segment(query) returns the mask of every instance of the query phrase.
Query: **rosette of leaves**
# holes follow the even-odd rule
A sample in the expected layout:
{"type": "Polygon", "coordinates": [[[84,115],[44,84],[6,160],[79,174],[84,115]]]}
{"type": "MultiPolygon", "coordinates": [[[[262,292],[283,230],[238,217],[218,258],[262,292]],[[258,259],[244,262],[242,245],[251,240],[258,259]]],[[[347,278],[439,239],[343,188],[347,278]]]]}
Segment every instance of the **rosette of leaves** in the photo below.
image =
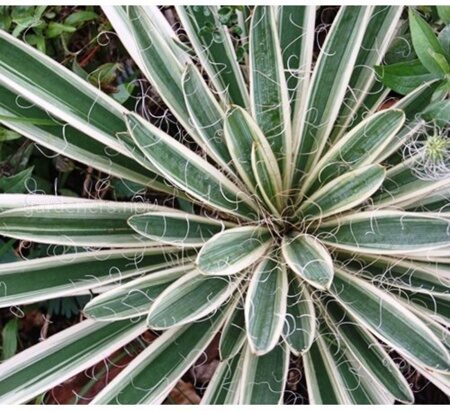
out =
{"type": "Polygon", "coordinates": [[[186,145],[132,112],[36,50],[2,32],[0,36],[0,111],[2,123],[44,146],[113,175],[180,200],[173,208],[149,202],[116,202],[33,195],[0,195],[0,234],[36,242],[84,247],[87,251],[0,265],[0,305],[20,305],[61,296],[92,293],[93,299],[83,308],[87,319],[0,364],[0,401],[10,403],[27,401],[103,359],[150,328],[162,333],[93,399],[93,403],[160,403],[217,335],[221,360],[203,396],[203,403],[282,403],[290,359],[304,371],[310,403],[410,403],[414,398],[408,383],[389,354],[393,350],[440,388],[449,394],[449,214],[440,210],[450,191],[449,180],[421,181],[397,152],[418,129],[438,82],[425,82],[387,110],[378,109],[388,90],[375,85],[374,65],[379,64],[391,41],[402,10],[398,7],[340,7],[316,58],[314,53],[316,18],[315,7],[254,7],[248,20],[241,15],[242,33],[248,33],[249,49],[243,66],[236,64],[235,45],[214,7],[178,7],[177,12],[190,43],[182,43],[157,7],[103,8],[124,45],[190,138],[186,145]]]}

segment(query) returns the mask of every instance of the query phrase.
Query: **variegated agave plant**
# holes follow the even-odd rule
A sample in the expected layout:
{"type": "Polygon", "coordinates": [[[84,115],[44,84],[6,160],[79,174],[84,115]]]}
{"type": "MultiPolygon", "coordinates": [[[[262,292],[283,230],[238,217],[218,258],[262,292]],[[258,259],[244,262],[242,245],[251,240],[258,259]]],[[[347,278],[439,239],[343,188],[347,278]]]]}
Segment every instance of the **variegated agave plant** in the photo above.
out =
{"type": "Polygon", "coordinates": [[[5,403],[25,402],[105,358],[149,328],[165,331],[93,399],[93,403],[162,403],[179,378],[192,366],[216,335],[220,334],[220,363],[203,397],[203,403],[281,403],[290,359],[303,369],[311,403],[372,403],[413,402],[412,390],[388,352],[393,350],[449,395],[449,248],[448,177],[423,181],[414,171],[415,156],[404,161],[398,154],[405,142],[422,132],[435,83],[424,84],[386,110],[378,110],[389,91],[376,82],[372,66],[379,64],[390,43],[402,13],[401,7],[341,7],[316,58],[315,56],[315,7],[257,7],[239,12],[243,41],[248,35],[249,51],[241,65],[236,59],[235,44],[214,7],[180,7],[177,11],[187,36],[179,38],[157,7],[104,8],[125,47],[192,140],[187,147],[138,115],[128,111],[60,65],[6,33],[0,32],[0,111],[2,123],[46,147],[108,173],[192,203],[192,211],[141,202],[122,203],[35,195],[0,195],[2,235],[44,243],[89,248],[85,251],[0,265],[1,306],[20,305],[61,296],[91,293],[95,296],[84,309],[87,319],[0,364],[0,400],[5,403]]]}

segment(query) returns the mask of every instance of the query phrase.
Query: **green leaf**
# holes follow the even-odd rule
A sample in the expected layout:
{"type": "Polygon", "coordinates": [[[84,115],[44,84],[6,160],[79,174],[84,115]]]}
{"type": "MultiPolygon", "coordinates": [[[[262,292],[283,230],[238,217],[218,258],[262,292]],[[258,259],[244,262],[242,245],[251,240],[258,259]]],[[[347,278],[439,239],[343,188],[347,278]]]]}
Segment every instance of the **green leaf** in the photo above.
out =
{"type": "Polygon", "coordinates": [[[244,308],[239,300],[238,304],[227,319],[221,334],[219,344],[219,353],[221,361],[229,359],[236,356],[246,341],[245,319],[244,308]]]}
{"type": "Polygon", "coordinates": [[[68,16],[65,18],[64,22],[66,25],[70,25],[79,27],[80,26],[84,23],[98,19],[98,14],[92,11],[86,10],[80,10],[72,13],[68,16]]]}
{"type": "Polygon", "coordinates": [[[98,321],[116,321],[122,319],[131,318],[147,314],[153,302],[164,290],[180,277],[193,269],[193,265],[182,265],[176,267],[154,272],[134,280],[127,282],[123,285],[118,285],[110,290],[105,292],[94,298],[84,307],[83,311],[85,315],[98,321]]]}
{"type": "Polygon", "coordinates": [[[438,38],[441,45],[444,51],[446,56],[450,56],[450,23],[448,23],[440,32],[438,38]]]}
{"type": "Polygon", "coordinates": [[[359,205],[365,201],[375,193],[381,187],[386,175],[385,168],[380,165],[370,165],[361,167],[342,175],[326,184],[303,202],[298,210],[296,214],[304,220],[313,220],[325,218],[331,215],[346,211],[359,205]]]}
{"type": "Polygon", "coordinates": [[[35,166],[32,166],[15,174],[11,176],[7,177],[2,176],[0,182],[0,191],[3,191],[5,193],[23,193],[29,191],[28,185],[32,177],[32,173],[35,166]]]}
{"type": "Polygon", "coordinates": [[[309,195],[313,194],[317,189],[343,174],[360,167],[374,163],[377,157],[392,141],[405,122],[405,115],[401,110],[389,109],[369,116],[350,131],[333,146],[329,150],[306,179],[302,190],[309,195]]]}
{"type": "Polygon", "coordinates": [[[248,344],[252,352],[258,356],[267,354],[278,344],[283,327],[286,311],[286,301],[288,293],[288,284],[286,268],[278,260],[276,254],[270,254],[256,266],[251,278],[247,293],[245,305],[245,318],[248,344]]]}
{"type": "Polygon", "coordinates": [[[76,27],[71,26],[71,25],[59,23],[57,22],[49,22],[46,31],[46,36],[49,40],[50,39],[63,35],[63,33],[73,33],[77,30],[76,27]]]}
{"type": "Polygon", "coordinates": [[[109,85],[114,82],[119,74],[124,71],[123,64],[114,62],[110,62],[99,65],[97,68],[90,72],[86,79],[95,86],[99,88],[109,85]]]}
{"type": "Polygon", "coordinates": [[[146,237],[137,233],[128,225],[127,220],[133,215],[154,210],[166,211],[168,208],[142,203],[124,203],[92,200],[88,202],[78,202],[71,204],[44,205],[7,210],[0,214],[0,233],[7,236],[36,242],[74,246],[115,247],[130,248],[154,245],[155,241],[150,240],[146,237]]]}
{"type": "Polygon", "coordinates": [[[288,275],[289,286],[287,300],[287,309],[285,321],[284,320],[283,336],[290,349],[296,356],[300,356],[310,348],[313,342],[316,332],[316,316],[312,298],[308,291],[306,286],[300,282],[298,277],[289,270],[288,275]]]}
{"type": "Polygon", "coordinates": [[[233,171],[229,164],[231,159],[230,155],[224,141],[223,133],[223,121],[225,114],[198,70],[193,64],[188,64],[184,72],[182,82],[184,96],[186,105],[192,122],[195,127],[200,138],[197,142],[212,158],[226,170],[230,172],[233,171]]]}
{"type": "Polygon", "coordinates": [[[147,323],[150,328],[155,329],[166,329],[174,326],[186,324],[197,320],[204,317],[220,308],[232,295],[242,280],[242,276],[232,278],[220,276],[221,277],[207,276],[203,275],[196,268],[194,270],[184,275],[168,287],[156,298],[151,307],[147,319],[147,323]]]}
{"type": "Polygon", "coordinates": [[[91,404],[161,404],[178,381],[191,367],[210,343],[222,325],[226,310],[221,310],[211,318],[200,322],[174,328],[164,333],[142,352],[110,383],[94,398],[91,404]]]}
{"type": "Polygon", "coordinates": [[[214,235],[222,231],[231,224],[220,220],[181,212],[174,210],[169,211],[157,211],[133,216],[129,218],[128,223],[135,231],[148,238],[157,242],[185,247],[196,247],[201,246],[214,235]]]}
{"type": "Polygon", "coordinates": [[[438,53],[433,51],[429,51],[429,53],[434,60],[436,64],[440,67],[441,71],[447,75],[449,75],[450,73],[450,67],[449,63],[444,55],[445,54],[438,53]]]}
{"type": "Polygon", "coordinates": [[[240,404],[253,404],[262,405],[267,404],[276,405],[281,403],[287,378],[289,359],[289,351],[284,344],[278,344],[275,348],[265,355],[259,356],[252,353],[250,347],[247,346],[244,359],[242,375],[240,383],[240,404]]]}
{"type": "Polygon", "coordinates": [[[202,248],[197,257],[197,264],[199,268],[203,273],[211,275],[228,275],[240,272],[254,263],[264,255],[271,245],[272,241],[270,232],[265,227],[251,226],[245,226],[226,230],[213,236],[202,248]]]}
{"type": "Polygon", "coordinates": [[[18,330],[19,323],[18,318],[13,318],[7,322],[3,327],[1,334],[2,339],[1,348],[1,354],[2,362],[12,357],[16,354],[18,346],[18,341],[19,337],[18,330]]]}
{"type": "Polygon", "coordinates": [[[355,324],[340,305],[333,300],[328,299],[324,307],[323,312],[326,320],[333,331],[332,334],[339,336],[339,342],[343,347],[345,351],[349,350],[357,361],[370,376],[370,380],[378,383],[382,388],[390,393],[396,400],[407,403],[413,403],[414,397],[408,382],[402,374],[395,363],[386,352],[382,346],[365,328],[355,324]]]}
{"type": "Polygon", "coordinates": [[[316,237],[306,234],[295,234],[284,237],[281,248],[284,259],[292,271],[302,280],[304,280],[319,289],[327,289],[330,285],[333,279],[333,263],[330,255],[325,247],[318,241],[316,237]]]}
{"type": "Polygon", "coordinates": [[[53,298],[71,295],[100,286],[129,278],[140,274],[147,273],[176,264],[175,248],[151,248],[147,250],[143,249],[95,251],[61,255],[30,260],[3,264],[0,265],[0,306],[4,307],[22,304],[28,304],[53,298]]]}
{"type": "Polygon", "coordinates": [[[335,277],[330,289],[331,294],[340,302],[351,315],[359,321],[377,337],[391,346],[402,355],[432,369],[449,372],[450,368],[450,357],[444,346],[422,321],[407,309],[399,304],[393,296],[359,278],[355,274],[335,267],[335,277]]]}
{"type": "Polygon", "coordinates": [[[309,172],[320,156],[326,143],[342,104],[364,34],[370,17],[371,7],[351,7],[343,6],[339,11],[327,36],[318,59],[315,65],[306,108],[307,114],[304,120],[305,126],[302,131],[300,142],[296,156],[293,183],[298,187],[299,181],[305,173],[309,172]]]}
{"type": "Polygon", "coordinates": [[[445,24],[450,24],[450,6],[436,6],[437,11],[440,18],[445,24]]]}
{"type": "Polygon", "coordinates": [[[11,11],[11,15],[12,21],[17,25],[12,32],[14,37],[18,37],[24,31],[31,28],[42,26],[44,22],[42,16],[46,10],[47,6],[20,6],[14,7],[11,11]]]}
{"type": "Polygon", "coordinates": [[[412,37],[412,41],[414,49],[420,61],[431,73],[439,75],[446,74],[442,69],[440,65],[433,56],[432,52],[444,55],[446,55],[432,29],[426,21],[411,7],[409,7],[409,24],[412,37]]]}
{"type": "Polygon", "coordinates": [[[134,114],[126,116],[129,131],[138,146],[157,170],[164,175],[166,179],[198,200],[223,211],[250,219],[255,217],[256,213],[250,198],[238,187],[202,158],[188,149],[182,144],[167,135],[159,129],[134,114]]]}
{"type": "Polygon", "coordinates": [[[409,93],[426,82],[434,79],[441,78],[441,76],[434,73],[430,73],[428,69],[423,66],[420,60],[410,60],[412,61],[401,62],[385,66],[376,66],[375,69],[377,74],[380,78],[384,85],[398,93],[404,95],[409,93]]]}
{"type": "Polygon", "coordinates": [[[216,6],[177,6],[177,11],[184,28],[201,63],[222,99],[228,104],[233,103],[245,108],[249,106],[249,99],[248,94],[242,73],[238,63],[231,37],[226,27],[219,22],[219,18],[218,11],[216,6]]]}
{"type": "Polygon", "coordinates": [[[22,137],[21,134],[18,133],[12,130],[10,130],[6,128],[1,127],[0,130],[0,144],[7,141],[11,141],[16,140],[22,137]]]}
{"type": "Polygon", "coordinates": [[[63,382],[111,355],[120,348],[136,338],[146,330],[144,321],[132,322],[127,320],[108,323],[87,320],[70,327],[23,351],[0,365],[0,402],[10,404],[25,403],[38,395],[63,382]]]}
{"type": "Polygon", "coordinates": [[[256,6],[253,12],[250,30],[249,70],[250,78],[251,113],[269,142],[279,166],[285,178],[290,177],[292,145],[291,129],[288,92],[280,47],[273,8],[268,6],[256,6]]]}
{"type": "Polygon", "coordinates": [[[322,241],[326,244],[346,250],[358,253],[381,254],[413,254],[448,247],[450,243],[450,235],[448,231],[449,221],[448,219],[424,213],[418,213],[395,211],[372,211],[362,212],[329,221],[320,225],[318,232],[322,241]]]}

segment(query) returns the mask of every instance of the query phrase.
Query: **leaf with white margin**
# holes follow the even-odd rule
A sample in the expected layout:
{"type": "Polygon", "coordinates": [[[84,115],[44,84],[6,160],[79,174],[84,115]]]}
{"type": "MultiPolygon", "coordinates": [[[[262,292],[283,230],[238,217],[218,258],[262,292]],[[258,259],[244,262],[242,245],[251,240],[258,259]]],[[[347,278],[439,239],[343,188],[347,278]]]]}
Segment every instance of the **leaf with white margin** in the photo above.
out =
{"type": "Polygon", "coordinates": [[[258,356],[267,354],[276,346],[279,341],[283,327],[286,313],[286,303],[288,291],[288,282],[286,269],[285,265],[281,262],[276,253],[271,253],[260,262],[252,273],[245,301],[245,319],[248,343],[252,352],[258,356]]]}
{"type": "Polygon", "coordinates": [[[389,392],[395,399],[404,403],[414,403],[414,396],[408,382],[402,374],[398,367],[375,337],[374,337],[363,327],[354,322],[346,313],[344,309],[335,300],[329,299],[323,304],[322,314],[330,327],[339,338],[339,343],[352,353],[355,359],[365,370],[370,376],[371,381],[377,382],[385,390],[389,392]]]}
{"type": "Polygon", "coordinates": [[[15,194],[5,193],[0,195],[0,211],[5,211],[10,209],[27,207],[36,206],[61,204],[82,203],[88,203],[95,200],[86,199],[86,198],[64,196],[60,196],[37,194],[15,194]]]}
{"type": "Polygon", "coordinates": [[[235,167],[241,177],[249,189],[255,194],[262,192],[264,198],[270,200],[269,204],[275,200],[280,209],[279,199],[273,196],[274,193],[279,193],[282,189],[282,179],[276,158],[266,137],[261,130],[250,114],[240,107],[234,106],[227,112],[224,127],[225,140],[235,167]],[[259,164],[255,164],[253,157],[258,155],[259,164]],[[257,178],[263,176],[263,170],[266,171],[266,179],[257,178]],[[267,197],[266,191],[272,193],[272,197],[267,197]],[[253,153],[257,146],[257,153],[253,153]]]}
{"type": "Polygon", "coordinates": [[[186,192],[198,200],[223,211],[249,219],[255,218],[257,214],[252,201],[246,194],[219,171],[198,155],[179,142],[148,122],[134,114],[128,114],[126,118],[129,131],[136,143],[157,170],[169,181],[177,187],[186,192]]]}
{"type": "Polygon", "coordinates": [[[218,311],[214,316],[203,321],[173,328],[165,332],[152,343],[132,361],[126,367],[118,376],[101,391],[97,395],[90,404],[159,404],[163,402],[180,378],[184,375],[200,356],[213,339],[222,326],[227,309],[218,311]]]}
{"type": "Polygon", "coordinates": [[[188,58],[180,58],[171,46],[173,42],[167,42],[167,34],[156,25],[151,11],[141,6],[126,6],[125,15],[119,13],[116,20],[113,20],[113,24],[120,24],[121,28],[118,32],[120,39],[126,48],[128,48],[142,72],[152,85],[177,119],[196,141],[198,137],[195,130],[189,122],[190,117],[184,99],[182,87],[182,78],[184,66],[189,60],[188,58]]]}
{"type": "Polygon", "coordinates": [[[116,286],[110,290],[99,295],[94,298],[84,307],[83,311],[85,315],[98,321],[116,321],[120,319],[131,318],[147,314],[153,302],[166,288],[183,275],[193,269],[193,264],[188,264],[174,267],[160,271],[156,271],[152,273],[126,283],[126,284],[116,286]]]}
{"type": "Polygon", "coordinates": [[[188,64],[185,69],[182,80],[183,92],[187,108],[190,115],[190,120],[196,128],[197,132],[201,139],[198,143],[204,143],[199,145],[219,164],[228,172],[232,172],[230,165],[231,158],[224,140],[223,133],[223,123],[225,114],[198,70],[193,64],[188,64]]]}
{"type": "Polygon", "coordinates": [[[0,122],[9,128],[30,139],[36,143],[64,156],[92,167],[105,173],[141,184],[162,192],[173,193],[174,189],[167,184],[161,176],[155,174],[155,170],[135,148],[132,159],[113,150],[109,146],[94,139],[88,135],[64,122],[56,119],[44,110],[24,99],[20,96],[0,85],[0,122]]]}
{"type": "Polygon", "coordinates": [[[201,272],[210,275],[229,275],[237,273],[243,270],[261,258],[266,252],[272,244],[272,239],[270,231],[264,227],[254,226],[245,226],[226,230],[213,236],[202,248],[199,253],[197,259],[197,265],[201,272]]]}
{"type": "Polygon", "coordinates": [[[335,267],[335,277],[329,291],[344,307],[348,312],[376,336],[391,346],[406,358],[410,358],[427,367],[440,371],[450,372],[450,358],[449,354],[443,345],[424,323],[410,311],[398,303],[394,296],[359,278],[353,273],[335,267]]]}
{"type": "Polygon", "coordinates": [[[157,244],[155,240],[151,240],[135,231],[127,224],[127,220],[133,215],[152,211],[171,211],[170,208],[144,203],[131,203],[100,200],[92,200],[88,202],[75,202],[71,204],[51,204],[12,209],[0,213],[0,234],[7,236],[24,240],[48,244],[56,244],[72,246],[111,247],[122,248],[131,248],[151,246],[157,244]]]}
{"type": "Polygon", "coordinates": [[[206,276],[194,269],[177,280],[164,290],[154,301],[149,311],[147,319],[147,323],[150,328],[161,330],[189,323],[205,317],[219,308],[229,300],[241,282],[242,277],[206,276]]]}
{"type": "Polygon", "coordinates": [[[253,172],[257,182],[257,187],[269,209],[273,212],[276,217],[281,217],[281,212],[284,206],[283,192],[281,188],[281,178],[279,180],[277,176],[281,177],[281,174],[279,174],[279,170],[272,152],[264,149],[264,147],[257,143],[254,143],[252,147],[251,156],[251,163],[253,172]]]}
{"type": "MultiPolygon", "coordinates": [[[[412,260],[393,258],[383,256],[367,255],[359,255],[357,260],[362,260],[360,267],[356,266],[355,270],[360,270],[361,275],[377,283],[385,284],[415,292],[435,295],[445,297],[450,297],[450,265],[436,262],[421,262],[412,260]]],[[[351,263],[347,266],[353,267],[351,263]]]]}
{"type": "Polygon", "coordinates": [[[176,10],[191,43],[200,61],[201,66],[204,68],[223,101],[229,104],[232,103],[237,104],[245,108],[249,105],[249,100],[248,93],[242,72],[239,65],[234,48],[233,42],[227,26],[220,22],[219,8],[216,6],[177,6],[176,10]],[[204,30],[205,27],[214,27],[214,31],[204,30]]]}
{"type": "Polygon", "coordinates": [[[170,247],[159,247],[157,248],[96,251],[66,254],[10,263],[0,264],[0,307],[23,304],[28,304],[53,298],[74,295],[80,292],[84,291],[142,274],[169,267],[178,263],[178,259],[185,258],[178,248],[170,247]]]}
{"type": "Polygon", "coordinates": [[[322,242],[328,245],[356,253],[383,254],[407,254],[413,256],[442,250],[446,253],[450,244],[450,218],[430,213],[417,213],[388,210],[361,212],[333,219],[321,224],[317,229],[317,233],[322,242]]]}
{"type": "Polygon", "coordinates": [[[405,115],[402,110],[394,109],[388,109],[369,116],[347,133],[334,145],[329,150],[321,159],[305,180],[302,191],[310,195],[326,184],[332,181],[343,174],[358,168],[372,164],[380,154],[393,140],[405,122],[405,115]]]}
{"type": "MultiPolygon", "coordinates": [[[[120,40],[126,40],[124,42],[128,52],[132,59],[141,67],[142,63],[139,48],[137,44],[136,39],[132,37],[131,31],[130,22],[126,6],[106,6],[102,5],[102,10],[112,25],[120,40]]],[[[191,61],[187,52],[183,50],[174,43],[178,38],[175,32],[161,10],[155,5],[149,5],[140,7],[142,12],[155,28],[159,36],[163,38],[166,44],[168,44],[171,50],[181,63],[188,63],[191,61]]]]}
{"type": "Polygon", "coordinates": [[[292,353],[297,356],[301,355],[311,347],[316,333],[316,317],[314,305],[310,294],[305,284],[300,282],[299,276],[289,270],[288,275],[289,286],[287,300],[287,308],[286,317],[284,322],[283,337],[287,343],[292,353]]]}
{"type": "MultiPolygon", "coordinates": [[[[394,404],[394,397],[387,392],[367,371],[356,359],[352,352],[345,346],[339,338],[339,334],[322,323],[320,327],[319,334],[318,343],[326,364],[326,371],[329,375],[329,380],[332,384],[332,388],[339,399],[339,403],[364,405],[365,404],[394,404]]],[[[315,396],[314,403],[329,403],[328,392],[329,387],[325,385],[317,387],[308,387],[308,392],[314,393],[315,396]]]]}
{"type": "Polygon", "coordinates": [[[53,59],[22,41],[2,30],[0,30],[0,53],[2,57],[0,64],[0,83],[38,106],[49,113],[63,120],[92,138],[126,156],[133,158],[131,141],[126,134],[126,126],[122,116],[124,109],[119,103],[53,59]],[[117,135],[123,133],[124,141],[120,140],[117,135]]]}
{"type": "Polygon", "coordinates": [[[270,404],[274,405],[282,402],[288,372],[289,358],[289,349],[282,343],[263,356],[258,356],[252,353],[249,345],[245,349],[245,354],[242,375],[240,383],[240,404],[255,404],[259,405],[270,404]]]}
{"type": "Polygon", "coordinates": [[[340,404],[346,404],[350,403],[348,395],[341,377],[333,361],[333,358],[329,350],[327,350],[324,339],[326,337],[319,332],[314,342],[308,351],[304,354],[303,359],[304,370],[308,392],[309,402],[311,405],[340,404]]]}
{"type": "Polygon", "coordinates": [[[241,354],[220,362],[208,384],[207,388],[202,397],[201,403],[206,405],[239,404],[240,387],[239,386],[241,378],[243,362],[245,350],[241,350],[241,354]]]}
{"type": "Polygon", "coordinates": [[[302,203],[296,214],[305,220],[310,220],[321,219],[353,208],[364,202],[376,192],[382,184],[386,175],[385,168],[380,165],[370,165],[361,167],[340,176],[329,182],[302,203]]]}
{"type": "Polygon", "coordinates": [[[421,167],[421,163],[425,161],[420,154],[419,154],[389,169],[386,175],[386,178],[379,190],[373,197],[373,208],[383,207],[384,208],[393,206],[405,208],[414,203],[435,193],[450,188],[450,177],[445,177],[433,180],[429,180],[420,176],[415,170],[416,167],[421,167]]]}
{"type": "Polygon", "coordinates": [[[281,248],[284,259],[293,272],[301,279],[306,281],[310,284],[319,289],[327,289],[330,285],[333,279],[333,263],[330,255],[328,251],[315,236],[304,234],[294,234],[288,236],[284,236],[281,248]]]}
{"type": "Polygon", "coordinates": [[[222,330],[219,342],[219,354],[221,361],[223,361],[236,356],[244,344],[246,340],[245,318],[244,309],[242,302],[238,300],[235,308],[225,322],[223,330],[222,330]]]}
{"type": "Polygon", "coordinates": [[[93,320],[85,320],[60,332],[25,350],[0,365],[0,404],[10,404],[26,403],[40,394],[69,379],[84,370],[96,364],[136,338],[146,330],[144,321],[134,321],[126,320],[107,323],[97,322],[93,320]]]}
{"type": "Polygon", "coordinates": [[[275,16],[274,7],[266,6],[256,6],[252,12],[249,41],[249,63],[250,83],[251,113],[269,142],[283,176],[287,179],[290,175],[291,163],[292,143],[289,99],[275,16]]]}
{"type": "Polygon", "coordinates": [[[297,186],[304,173],[308,174],[321,155],[338,114],[350,80],[363,37],[369,21],[372,10],[372,6],[343,6],[339,10],[323,45],[318,59],[315,65],[309,89],[306,108],[307,114],[304,120],[305,126],[302,131],[299,145],[294,162],[295,166],[293,181],[297,186]]]}
{"type": "Polygon", "coordinates": [[[233,225],[218,219],[180,212],[176,210],[159,211],[136,215],[129,218],[128,223],[135,231],[148,238],[154,241],[184,247],[197,247],[201,246],[214,235],[233,225]]]}
{"type": "MultiPolygon", "coordinates": [[[[406,290],[402,290],[398,292],[399,297],[407,304],[408,308],[418,314],[425,315],[447,327],[450,328],[450,299],[447,297],[443,297],[426,293],[417,293],[406,290]]],[[[396,290],[391,288],[391,291],[394,295],[396,290]]]]}
{"type": "Polygon", "coordinates": [[[313,52],[315,33],[315,24],[316,6],[291,6],[286,5],[279,7],[278,24],[278,29],[286,79],[291,107],[292,137],[295,148],[298,140],[303,122],[304,111],[309,83],[313,52]]]}
{"type": "Polygon", "coordinates": [[[370,89],[375,85],[376,89],[383,90],[383,86],[376,83],[377,77],[373,67],[381,63],[394,38],[397,34],[398,26],[403,10],[403,6],[392,6],[380,5],[374,7],[360,47],[353,71],[348,86],[348,90],[344,98],[330,138],[333,142],[339,140],[346,130],[354,124],[360,123],[354,116],[365,100],[374,91],[370,89]]]}

